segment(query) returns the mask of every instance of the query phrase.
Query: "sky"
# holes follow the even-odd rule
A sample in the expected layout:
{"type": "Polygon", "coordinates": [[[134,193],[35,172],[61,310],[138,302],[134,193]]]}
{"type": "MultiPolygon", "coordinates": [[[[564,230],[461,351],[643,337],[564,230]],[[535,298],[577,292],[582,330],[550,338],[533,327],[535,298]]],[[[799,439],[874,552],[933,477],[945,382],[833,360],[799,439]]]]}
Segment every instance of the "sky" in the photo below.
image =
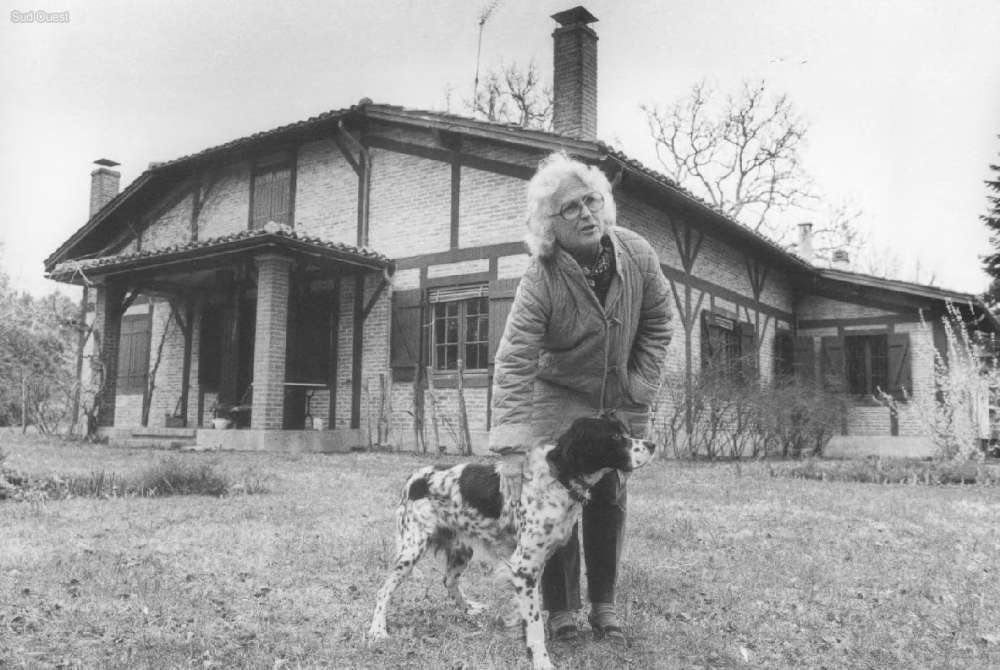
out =
{"type": "MultiPolygon", "coordinates": [[[[378,103],[443,111],[449,86],[454,100],[472,97],[480,16],[493,0],[328,0],[278,4],[272,0],[143,2],[108,0],[25,0],[14,5],[5,0],[0,22],[0,203],[0,266],[16,287],[41,295],[60,286],[44,278],[43,260],[87,220],[91,162],[104,157],[121,162],[122,189],[155,161],[164,161],[369,98],[378,103]],[[53,21],[26,23],[24,16],[43,9],[53,21]]],[[[744,81],[766,80],[768,90],[787,94],[809,126],[803,163],[824,193],[863,212],[857,222],[879,252],[899,259],[899,277],[978,294],[989,284],[978,259],[991,248],[981,217],[987,210],[985,181],[1000,158],[1000,6],[999,0],[587,0],[583,5],[598,18],[598,137],[653,168],[659,168],[641,105],[668,105],[704,78],[722,91],[737,91],[744,81]]],[[[482,30],[481,70],[533,60],[546,79],[551,79],[553,13],[575,6],[577,0],[499,0],[482,30]]]]}

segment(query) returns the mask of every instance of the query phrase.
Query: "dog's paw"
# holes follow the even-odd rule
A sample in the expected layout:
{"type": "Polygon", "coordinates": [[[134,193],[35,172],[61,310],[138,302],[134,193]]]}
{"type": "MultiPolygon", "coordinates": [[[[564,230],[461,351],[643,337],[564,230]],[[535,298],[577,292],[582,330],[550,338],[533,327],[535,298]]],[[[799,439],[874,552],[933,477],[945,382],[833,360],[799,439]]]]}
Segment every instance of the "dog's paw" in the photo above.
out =
{"type": "Polygon", "coordinates": [[[372,626],[368,631],[365,637],[366,642],[370,645],[389,638],[387,631],[384,627],[380,627],[372,626]]]}

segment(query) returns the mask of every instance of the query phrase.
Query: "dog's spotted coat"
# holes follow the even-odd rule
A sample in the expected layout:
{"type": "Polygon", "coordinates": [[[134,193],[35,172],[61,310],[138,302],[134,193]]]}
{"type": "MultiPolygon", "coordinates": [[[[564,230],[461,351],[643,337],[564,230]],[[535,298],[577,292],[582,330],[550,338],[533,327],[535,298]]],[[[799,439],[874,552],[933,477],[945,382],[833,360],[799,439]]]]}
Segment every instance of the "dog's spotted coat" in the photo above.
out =
{"type": "Polygon", "coordinates": [[[387,637],[386,612],[392,593],[429,547],[444,552],[446,563],[444,585],[458,607],[471,615],[483,611],[483,605],[467,600],[458,582],[473,554],[473,543],[480,544],[507,563],[524,626],[528,652],[536,670],[553,668],[546,649],[538,582],[548,556],[569,539],[592,486],[611,470],[631,471],[651,461],[654,444],[626,436],[624,426],[612,417],[578,419],[556,443],[532,450],[526,463],[520,497],[509,494],[517,488],[491,464],[463,464],[452,467],[428,466],[416,471],[406,482],[397,515],[397,553],[394,567],[378,593],[373,619],[368,634],[371,641],[387,637]]]}

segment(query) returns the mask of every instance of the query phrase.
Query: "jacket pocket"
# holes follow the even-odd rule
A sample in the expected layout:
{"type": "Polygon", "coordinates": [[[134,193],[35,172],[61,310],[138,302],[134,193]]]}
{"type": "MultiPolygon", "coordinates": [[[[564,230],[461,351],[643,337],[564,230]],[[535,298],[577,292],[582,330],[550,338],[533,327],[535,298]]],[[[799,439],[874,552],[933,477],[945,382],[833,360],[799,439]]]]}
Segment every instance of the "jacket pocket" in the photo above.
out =
{"type": "Polygon", "coordinates": [[[626,377],[625,389],[626,395],[636,404],[640,406],[647,407],[651,406],[657,395],[659,388],[646,382],[638,372],[629,370],[626,377]]]}

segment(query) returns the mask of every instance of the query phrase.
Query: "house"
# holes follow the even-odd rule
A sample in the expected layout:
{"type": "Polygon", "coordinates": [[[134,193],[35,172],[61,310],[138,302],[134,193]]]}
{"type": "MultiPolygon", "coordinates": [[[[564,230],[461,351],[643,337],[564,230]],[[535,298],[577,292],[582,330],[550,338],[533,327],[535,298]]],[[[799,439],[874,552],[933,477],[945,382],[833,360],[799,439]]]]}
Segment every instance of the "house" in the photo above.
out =
{"type": "MultiPolygon", "coordinates": [[[[921,315],[932,323],[951,301],[995,330],[984,306],[973,296],[816,266],[736,223],[672,181],[596,139],[597,84],[595,17],[580,6],[554,15],[554,133],[363,101],[356,104],[152,166],[121,192],[114,161],[100,161],[93,173],[90,218],[44,262],[51,279],[86,286],[94,332],[92,359],[102,377],[98,423],[109,435],[147,427],[196,429],[200,444],[238,448],[347,449],[381,441],[412,450],[420,429],[430,442],[434,416],[441,441],[454,444],[461,399],[476,449],[482,449],[489,426],[492,359],[526,256],[523,240],[524,186],[541,158],[559,149],[601,168],[615,184],[619,224],[637,230],[653,242],[674,295],[676,328],[667,368],[680,383],[690,385],[712,345],[724,357],[752,358],[764,384],[794,356],[798,368],[842,376],[847,399],[841,433],[860,438],[921,438],[921,424],[908,409],[895,413],[865,400],[875,384],[912,394],[933,393],[932,356],[919,346],[921,315]],[[226,407],[238,430],[206,430],[219,407],[226,407]]],[[[799,251],[809,246],[808,225],[799,251]]]]}

